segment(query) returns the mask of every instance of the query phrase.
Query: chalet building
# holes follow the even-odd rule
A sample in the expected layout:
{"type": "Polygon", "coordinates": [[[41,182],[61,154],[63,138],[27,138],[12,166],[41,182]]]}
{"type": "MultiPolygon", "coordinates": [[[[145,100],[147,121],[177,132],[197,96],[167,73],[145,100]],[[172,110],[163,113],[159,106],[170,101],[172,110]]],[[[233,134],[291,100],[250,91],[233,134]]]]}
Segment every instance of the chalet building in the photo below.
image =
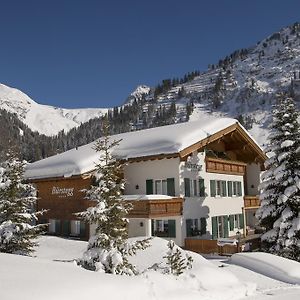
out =
{"type": "MultiPolygon", "coordinates": [[[[210,240],[222,237],[234,237],[238,231],[245,235],[253,231],[256,223],[255,212],[259,205],[258,190],[260,175],[266,156],[260,147],[240,124],[234,119],[226,118],[222,119],[208,119],[200,121],[184,123],[115,135],[111,137],[112,141],[121,139],[120,144],[114,148],[113,154],[127,163],[123,170],[126,182],[124,200],[133,202],[133,208],[129,216],[129,236],[157,236],[173,239],[179,245],[184,245],[186,239],[193,238],[210,240]]],[[[80,220],[73,214],[84,210],[92,203],[84,198],[84,189],[89,188],[99,153],[94,152],[92,143],[42,160],[29,165],[25,174],[28,180],[35,184],[38,190],[37,209],[48,209],[41,221],[49,223],[49,234],[77,237],[87,239],[94,229],[80,220]]]]}

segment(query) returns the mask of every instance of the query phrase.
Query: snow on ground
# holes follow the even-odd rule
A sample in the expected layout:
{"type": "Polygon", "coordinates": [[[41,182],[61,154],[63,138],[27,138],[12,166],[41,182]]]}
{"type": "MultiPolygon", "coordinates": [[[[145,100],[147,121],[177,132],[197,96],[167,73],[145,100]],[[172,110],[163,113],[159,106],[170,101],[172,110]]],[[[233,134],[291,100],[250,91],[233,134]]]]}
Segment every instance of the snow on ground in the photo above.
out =
{"type": "MultiPolygon", "coordinates": [[[[267,268],[266,271],[263,267],[259,267],[259,263],[256,263],[256,268],[251,267],[251,264],[249,264],[251,269],[241,266],[243,260],[241,257],[238,264],[237,266],[234,261],[237,261],[237,259],[231,259],[224,257],[211,257],[207,256],[208,260],[217,266],[222,268],[234,274],[243,282],[251,282],[256,284],[256,290],[254,294],[246,298],[248,300],[280,300],[284,299],[293,300],[299,300],[300,296],[300,285],[291,284],[274,279],[272,277],[267,276],[269,273],[267,268]],[[252,271],[255,269],[261,272],[252,271]]],[[[281,262],[277,261],[275,256],[271,255],[275,259],[272,259],[274,267],[280,267],[282,264],[282,260],[281,262]]],[[[233,255],[232,258],[236,256],[240,257],[250,256],[255,253],[242,253],[233,255]]],[[[294,264],[299,266],[300,264],[292,261],[287,261],[294,265],[294,264]]],[[[246,262],[250,260],[245,259],[246,262]]]]}
{"type": "Polygon", "coordinates": [[[41,236],[38,240],[39,246],[35,248],[34,256],[38,258],[51,260],[56,261],[62,260],[63,261],[72,261],[80,257],[85,250],[87,246],[87,242],[78,240],[72,240],[65,238],[60,238],[53,236],[41,236]]]}
{"type": "Polygon", "coordinates": [[[132,277],[111,275],[93,272],[85,270],[68,261],[74,259],[74,256],[80,256],[86,243],[53,237],[41,237],[40,242],[40,247],[35,254],[35,258],[4,254],[0,254],[0,300],[7,300],[33,300],[43,298],[43,300],[68,299],[76,300],[97,298],[122,299],[170,299],[174,300],[178,299],[227,300],[240,299],[254,292],[255,285],[241,282],[235,275],[214,265],[198,254],[192,254],[194,261],[192,270],[178,277],[171,275],[166,275],[147,269],[154,264],[161,262],[167,250],[167,241],[159,238],[153,238],[151,247],[144,251],[140,251],[138,255],[130,261],[135,262],[139,270],[148,270],[141,275],[132,277]]]}
{"type": "Polygon", "coordinates": [[[273,255],[267,253],[257,252],[252,253],[239,253],[232,256],[230,260],[231,263],[245,267],[256,272],[278,280],[292,284],[300,284],[300,263],[284,258],[273,255]]]}
{"type": "Polygon", "coordinates": [[[295,300],[300,298],[300,285],[287,283],[271,278],[265,275],[275,276],[266,265],[286,270],[293,276],[299,276],[299,263],[272,256],[266,259],[262,253],[245,253],[233,255],[231,260],[226,257],[215,257],[207,256],[208,260],[197,254],[189,252],[194,258],[193,269],[178,277],[163,274],[147,269],[155,263],[163,264],[163,257],[167,250],[167,241],[156,237],[151,241],[152,246],[146,250],[138,252],[138,255],[130,259],[143,274],[135,277],[111,275],[88,271],[76,266],[73,260],[81,256],[87,245],[87,242],[47,236],[43,236],[39,240],[40,245],[36,250],[34,257],[25,257],[0,253],[0,300],[34,300],[42,298],[46,300],[78,300],[95,298],[100,299],[148,300],[157,299],[171,299],[232,300],[238,299],[253,300],[279,300],[284,299],[295,300]],[[246,268],[240,265],[248,265],[246,268]]]}

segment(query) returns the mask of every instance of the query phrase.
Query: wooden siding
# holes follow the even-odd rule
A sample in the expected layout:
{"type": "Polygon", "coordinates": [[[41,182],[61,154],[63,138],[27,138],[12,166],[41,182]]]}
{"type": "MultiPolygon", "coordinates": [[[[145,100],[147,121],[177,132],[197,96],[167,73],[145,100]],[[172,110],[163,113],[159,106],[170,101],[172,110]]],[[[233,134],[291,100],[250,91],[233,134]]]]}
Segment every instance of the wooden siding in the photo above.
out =
{"type": "Polygon", "coordinates": [[[83,189],[89,188],[91,182],[91,178],[83,178],[77,177],[75,178],[71,178],[60,180],[41,181],[36,183],[37,188],[38,192],[37,209],[38,210],[46,209],[48,211],[40,218],[43,219],[74,220],[79,219],[73,214],[75,213],[83,211],[87,209],[87,207],[91,206],[91,202],[84,198],[84,194],[83,189]],[[55,192],[55,189],[69,189],[73,192],[70,192],[68,196],[66,193],[60,192],[55,192]]]}
{"type": "Polygon", "coordinates": [[[228,255],[233,254],[238,252],[238,248],[237,246],[225,245],[221,247],[217,245],[217,240],[186,239],[185,240],[185,249],[188,250],[199,253],[206,254],[210,254],[215,253],[228,255]]]}
{"type": "Polygon", "coordinates": [[[245,209],[258,208],[260,205],[260,201],[258,196],[249,196],[245,195],[244,198],[244,207],[245,209]]]}
{"type": "Polygon", "coordinates": [[[246,164],[241,162],[231,161],[216,158],[206,157],[206,172],[213,173],[230,174],[235,175],[239,175],[243,176],[245,174],[246,170],[246,164]]]}
{"type": "Polygon", "coordinates": [[[164,199],[160,200],[149,200],[129,201],[133,204],[133,208],[130,212],[128,218],[150,218],[161,217],[174,216],[178,216],[182,215],[183,205],[183,198],[173,198],[169,200],[164,199]]]}

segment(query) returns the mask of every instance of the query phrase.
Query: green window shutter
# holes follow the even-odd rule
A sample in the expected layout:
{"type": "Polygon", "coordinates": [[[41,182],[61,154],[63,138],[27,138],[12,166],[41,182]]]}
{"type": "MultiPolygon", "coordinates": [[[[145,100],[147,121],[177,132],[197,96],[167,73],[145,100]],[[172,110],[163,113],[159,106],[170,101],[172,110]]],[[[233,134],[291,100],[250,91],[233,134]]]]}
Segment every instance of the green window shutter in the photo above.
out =
{"type": "Polygon", "coordinates": [[[205,196],[205,192],[204,179],[199,179],[199,195],[200,197],[204,197],[205,196]]]}
{"type": "Polygon", "coordinates": [[[229,233],[228,222],[229,219],[228,216],[223,216],[223,226],[224,238],[225,238],[229,237],[229,233]]]}
{"type": "Polygon", "coordinates": [[[151,236],[154,236],[154,230],[155,232],[154,227],[154,221],[155,220],[151,219],[151,236]]]}
{"type": "Polygon", "coordinates": [[[55,234],[61,234],[61,221],[59,220],[55,220],[55,234]]]}
{"type": "Polygon", "coordinates": [[[175,182],[174,178],[167,178],[167,195],[171,196],[175,196],[175,182]]]}
{"type": "Polygon", "coordinates": [[[216,195],[216,181],[214,180],[210,180],[210,189],[211,197],[215,197],[216,195]]]}
{"type": "Polygon", "coordinates": [[[229,223],[230,231],[233,231],[234,229],[234,215],[230,215],[229,218],[229,223]]]}
{"type": "Polygon", "coordinates": [[[153,194],[153,180],[151,179],[147,179],[146,182],[146,194],[148,195],[153,194]]]}
{"type": "Polygon", "coordinates": [[[175,220],[168,220],[168,237],[174,237],[175,239],[176,235],[176,225],[175,220]]]}
{"type": "Polygon", "coordinates": [[[206,225],[207,227],[206,218],[201,218],[200,220],[201,226],[201,230],[200,228],[201,235],[207,234],[206,233],[206,229],[207,231],[206,225]]]}
{"type": "Polygon", "coordinates": [[[238,196],[242,196],[242,189],[241,182],[237,182],[237,194],[238,196]]]}
{"type": "Polygon", "coordinates": [[[186,233],[187,237],[191,237],[192,235],[192,220],[190,219],[186,219],[186,233]]]}
{"type": "Polygon", "coordinates": [[[218,221],[217,217],[213,217],[211,218],[212,226],[212,239],[215,240],[218,238],[218,221]]]}
{"type": "Polygon", "coordinates": [[[197,196],[198,195],[197,192],[197,181],[195,180],[193,180],[193,196],[197,196]]]}
{"type": "Polygon", "coordinates": [[[80,222],[80,236],[85,236],[86,234],[86,226],[85,222],[81,221],[80,222]]]}
{"type": "Polygon", "coordinates": [[[243,214],[239,214],[239,229],[243,229],[244,227],[244,218],[243,214]]]}
{"type": "Polygon", "coordinates": [[[222,196],[225,197],[227,196],[226,185],[226,181],[221,181],[222,189],[222,196]]]}
{"type": "Polygon", "coordinates": [[[62,223],[62,235],[64,236],[68,236],[70,233],[70,221],[68,220],[63,220],[62,223]]]}
{"type": "Polygon", "coordinates": [[[188,178],[184,178],[184,183],[185,195],[186,197],[190,197],[190,179],[188,178]]]}
{"type": "Polygon", "coordinates": [[[233,193],[232,195],[232,181],[228,181],[227,183],[228,189],[228,197],[232,197],[233,193]]]}

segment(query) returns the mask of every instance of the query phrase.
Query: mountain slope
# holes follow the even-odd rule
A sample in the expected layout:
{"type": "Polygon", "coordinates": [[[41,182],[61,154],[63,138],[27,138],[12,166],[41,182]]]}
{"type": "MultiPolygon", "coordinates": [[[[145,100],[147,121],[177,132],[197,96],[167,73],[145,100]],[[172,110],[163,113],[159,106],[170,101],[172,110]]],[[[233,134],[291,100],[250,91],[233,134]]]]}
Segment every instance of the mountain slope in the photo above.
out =
{"type": "Polygon", "coordinates": [[[145,97],[147,102],[144,106],[146,111],[150,102],[154,103],[155,112],[162,107],[168,108],[175,101],[177,111],[174,122],[181,122],[188,115],[188,120],[194,120],[202,118],[208,114],[212,116],[227,116],[237,118],[241,121],[260,144],[264,145],[268,132],[268,126],[271,120],[271,113],[272,105],[276,103],[276,95],[281,92],[289,92],[298,102],[298,108],[300,103],[300,24],[296,23],[271,35],[254,46],[247,49],[237,50],[214,65],[210,65],[209,69],[190,80],[179,80],[179,84],[172,84],[178,80],[171,79],[162,81],[167,84],[168,89],[156,96],[155,92],[145,97]],[[191,117],[186,111],[186,105],[192,102],[194,107],[191,117]]]}
{"type": "Polygon", "coordinates": [[[67,109],[38,104],[20,90],[0,84],[0,108],[16,114],[21,121],[25,124],[33,131],[37,131],[41,134],[44,134],[49,136],[56,135],[60,130],[68,131],[73,128],[78,126],[82,123],[86,122],[93,118],[99,117],[108,112],[108,109],[96,108],[74,109],[67,109]]]}
{"type": "Polygon", "coordinates": [[[194,71],[185,75],[181,78],[165,79],[155,87],[149,87],[145,85],[138,86],[136,90],[130,94],[124,104],[110,110],[106,109],[65,109],[37,104],[24,93],[0,84],[0,107],[14,113],[31,129],[47,135],[53,135],[64,129],[65,135],[61,134],[59,138],[60,151],[89,142],[100,134],[99,128],[101,121],[98,117],[107,112],[111,125],[111,133],[117,133],[206,118],[223,116],[237,118],[263,147],[266,142],[269,131],[268,127],[271,121],[271,113],[272,105],[276,103],[276,95],[280,92],[290,93],[297,101],[298,108],[300,104],[300,23],[295,23],[271,35],[255,45],[246,49],[237,50],[222,59],[216,64],[211,65],[205,72],[194,71]]]}

